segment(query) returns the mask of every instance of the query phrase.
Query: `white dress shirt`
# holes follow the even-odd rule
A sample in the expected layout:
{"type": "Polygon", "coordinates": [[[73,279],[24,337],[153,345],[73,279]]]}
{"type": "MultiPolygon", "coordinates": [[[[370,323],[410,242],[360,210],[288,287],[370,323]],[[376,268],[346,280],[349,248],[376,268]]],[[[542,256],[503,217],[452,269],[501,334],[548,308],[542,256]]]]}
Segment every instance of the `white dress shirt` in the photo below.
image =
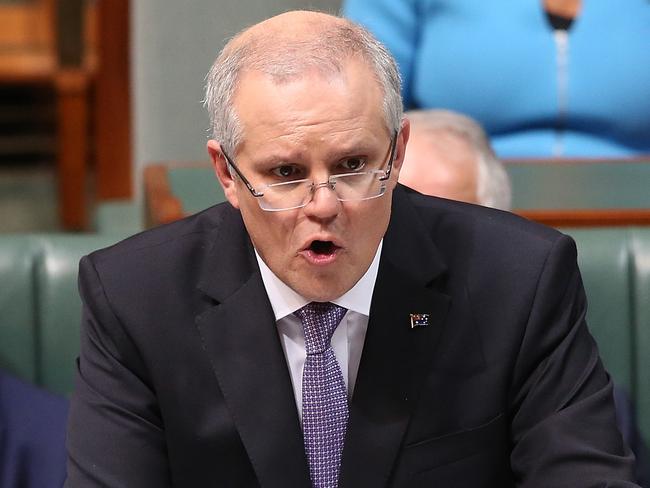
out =
{"type": "MultiPolygon", "coordinates": [[[[383,241],[381,241],[369,268],[357,283],[346,293],[332,302],[348,310],[333,334],[331,342],[333,350],[341,369],[348,393],[348,397],[352,398],[367,328],[371,301],[378,270],[383,241]]],[[[298,414],[302,420],[302,378],[306,352],[303,328],[299,318],[292,313],[309,303],[309,301],[297,293],[278,278],[255,251],[263,282],[274,313],[279,335],[291,377],[298,414]]]]}

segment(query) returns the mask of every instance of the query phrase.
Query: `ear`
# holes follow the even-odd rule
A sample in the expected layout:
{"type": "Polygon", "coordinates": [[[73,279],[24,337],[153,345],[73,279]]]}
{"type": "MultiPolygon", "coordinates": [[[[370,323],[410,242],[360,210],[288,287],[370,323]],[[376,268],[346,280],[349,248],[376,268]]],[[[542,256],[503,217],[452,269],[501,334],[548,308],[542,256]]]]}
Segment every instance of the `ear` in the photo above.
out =
{"type": "Polygon", "coordinates": [[[228,164],[221,149],[221,145],[215,140],[209,140],[207,144],[207,150],[212,162],[213,167],[217,178],[223,189],[226,197],[233,207],[239,208],[238,197],[236,183],[228,167],[228,164]]]}
{"type": "Polygon", "coordinates": [[[395,157],[393,164],[392,170],[395,174],[395,181],[397,180],[404,161],[406,148],[410,133],[410,121],[405,116],[402,120],[401,128],[396,140],[395,157]]]}

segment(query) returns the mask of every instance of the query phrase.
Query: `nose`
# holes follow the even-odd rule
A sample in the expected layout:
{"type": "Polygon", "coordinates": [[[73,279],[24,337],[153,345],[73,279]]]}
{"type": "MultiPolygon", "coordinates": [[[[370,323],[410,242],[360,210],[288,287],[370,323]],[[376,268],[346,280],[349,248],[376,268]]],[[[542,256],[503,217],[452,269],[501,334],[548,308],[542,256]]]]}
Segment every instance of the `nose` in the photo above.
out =
{"type": "Polygon", "coordinates": [[[330,220],[337,216],[341,207],[341,203],[338,199],[333,187],[327,182],[323,182],[315,185],[312,191],[312,199],[304,208],[305,214],[310,217],[321,220],[330,220]]]}

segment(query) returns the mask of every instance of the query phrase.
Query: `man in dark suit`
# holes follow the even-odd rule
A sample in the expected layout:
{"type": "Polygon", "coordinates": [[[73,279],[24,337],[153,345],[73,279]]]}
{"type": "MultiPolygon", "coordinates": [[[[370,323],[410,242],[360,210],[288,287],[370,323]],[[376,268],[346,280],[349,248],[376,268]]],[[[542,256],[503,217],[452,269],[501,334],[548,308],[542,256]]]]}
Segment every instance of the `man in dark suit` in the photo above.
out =
{"type": "Polygon", "coordinates": [[[209,72],[206,102],[215,135],[207,146],[228,202],[176,223],[134,237],[81,260],[80,288],[84,304],[81,353],[68,433],[69,487],[107,486],[342,487],[460,486],[465,487],[632,486],[632,458],[616,427],[610,379],[604,371],[584,321],[585,303],[573,241],[557,232],[503,212],[427,197],[396,184],[410,130],[402,116],[398,75],[392,58],[369,34],[345,20],[310,12],[290,12],[252,27],[230,41],[209,72]]]}

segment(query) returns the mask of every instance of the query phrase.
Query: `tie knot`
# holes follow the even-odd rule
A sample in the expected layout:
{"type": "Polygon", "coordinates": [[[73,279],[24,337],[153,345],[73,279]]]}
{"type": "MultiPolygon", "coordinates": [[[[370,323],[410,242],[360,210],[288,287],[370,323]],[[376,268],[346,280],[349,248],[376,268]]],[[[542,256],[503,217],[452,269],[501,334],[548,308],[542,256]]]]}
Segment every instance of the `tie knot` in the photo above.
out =
{"type": "Polygon", "coordinates": [[[312,302],[293,313],[301,320],[304,332],[307,354],[318,354],[323,352],[329,347],[333,333],[339,324],[347,309],[329,302],[312,302]]]}

